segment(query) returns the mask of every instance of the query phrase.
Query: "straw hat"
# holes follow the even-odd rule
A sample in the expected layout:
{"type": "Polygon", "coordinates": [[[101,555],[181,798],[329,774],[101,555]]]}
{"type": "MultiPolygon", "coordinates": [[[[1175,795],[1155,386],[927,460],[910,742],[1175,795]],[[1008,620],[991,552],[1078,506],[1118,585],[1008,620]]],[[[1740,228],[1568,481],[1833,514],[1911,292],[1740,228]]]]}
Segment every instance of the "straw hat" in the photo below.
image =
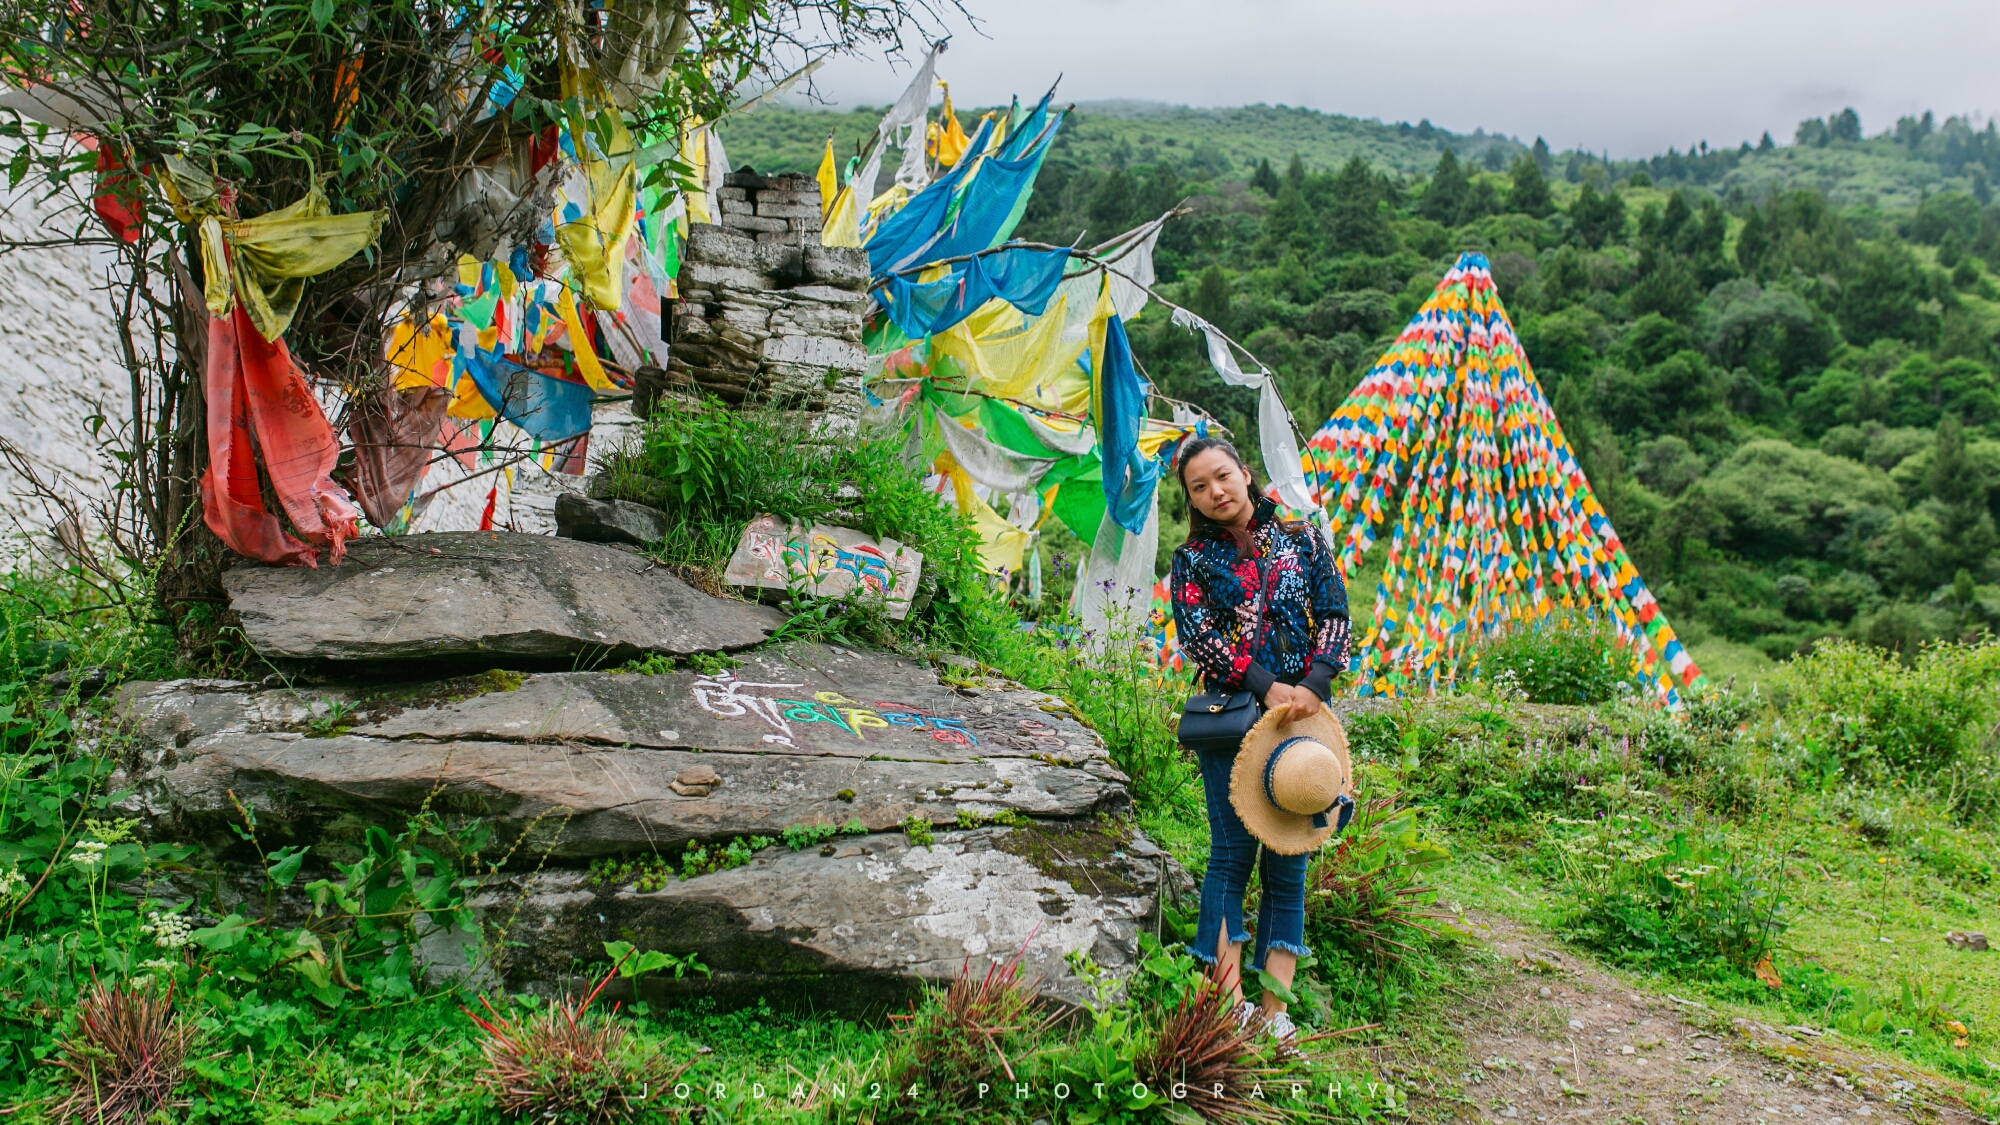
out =
{"type": "Polygon", "coordinates": [[[1245,737],[1232,767],[1230,801],[1247,830],[1275,853],[1294,856],[1312,851],[1344,827],[1354,811],[1352,770],[1344,729],[1330,711],[1323,709],[1301,721],[1281,721],[1279,710],[1266,713],[1245,737]]]}

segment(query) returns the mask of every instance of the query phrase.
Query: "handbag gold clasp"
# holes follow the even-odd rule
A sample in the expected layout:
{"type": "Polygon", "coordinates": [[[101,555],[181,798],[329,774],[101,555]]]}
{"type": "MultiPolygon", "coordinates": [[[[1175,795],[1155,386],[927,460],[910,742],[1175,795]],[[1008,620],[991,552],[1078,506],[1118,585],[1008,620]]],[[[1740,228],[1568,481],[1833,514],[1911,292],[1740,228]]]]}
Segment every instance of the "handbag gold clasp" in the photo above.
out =
{"type": "Polygon", "coordinates": [[[1224,709],[1221,705],[1210,705],[1208,709],[1210,713],[1218,713],[1224,709]]]}

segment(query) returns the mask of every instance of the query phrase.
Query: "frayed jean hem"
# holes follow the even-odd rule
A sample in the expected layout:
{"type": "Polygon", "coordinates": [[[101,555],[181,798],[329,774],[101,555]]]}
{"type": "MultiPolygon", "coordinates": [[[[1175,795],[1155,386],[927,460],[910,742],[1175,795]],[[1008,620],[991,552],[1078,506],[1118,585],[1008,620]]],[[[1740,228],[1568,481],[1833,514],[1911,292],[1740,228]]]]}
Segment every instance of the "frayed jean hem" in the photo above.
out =
{"type": "MultiPolygon", "coordinates": [[[[1194,948],[1190,945],[1187,950],[1191,956],[1204,963],[1211,966],[1217,964],[1217,956],[1212,952],[1203,952],[1194,948]]],[[[1246,931],[1228,939],[1230,944],[1239,945],[1245,944],[1251,940],[1251,935],[1246,931]]]]}
{"type": "Polygon", "coordinates": [[[1272,950],[1277,950],[1292,953],[1299,957],[1311,956],[1310,950],[1303,945],[1288,942],[1281,940],[1272,940],[1263,952],[1268,952],[1272,950]]]}

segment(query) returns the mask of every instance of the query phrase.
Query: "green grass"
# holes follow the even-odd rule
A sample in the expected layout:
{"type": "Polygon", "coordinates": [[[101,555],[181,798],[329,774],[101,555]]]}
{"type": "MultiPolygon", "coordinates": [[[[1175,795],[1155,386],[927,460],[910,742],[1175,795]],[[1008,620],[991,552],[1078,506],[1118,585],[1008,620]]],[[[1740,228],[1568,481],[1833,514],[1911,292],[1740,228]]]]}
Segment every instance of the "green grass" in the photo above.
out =
{"type": "Polygon", "coordinates": [[[1686,647],[1698,666],[1710,681],[1718,685],[1727,685],[1733,681],[1736,691],[1743,692],[1762,689],[1779,666],[1764,653],[1751,645],[1737,643],[1718,637],[1708,637],[1698,641],[1686,642],[1686,647]]]}

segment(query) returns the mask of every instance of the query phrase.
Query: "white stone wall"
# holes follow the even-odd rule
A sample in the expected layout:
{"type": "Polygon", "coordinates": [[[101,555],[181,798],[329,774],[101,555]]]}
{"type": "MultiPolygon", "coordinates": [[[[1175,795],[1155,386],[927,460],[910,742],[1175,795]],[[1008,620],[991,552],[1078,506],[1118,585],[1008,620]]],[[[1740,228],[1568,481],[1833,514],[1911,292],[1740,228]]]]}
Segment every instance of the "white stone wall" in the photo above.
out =
{"type": "MultiPolygon", "coordinates": [[[[113,420],[129,417],[129,382],[118,355],[107,276],[113,256],[102,246],[10,250],[0,254],[0,435],[27,453],[46,480],[62,482],[80,497],[105,497],[114,477],[85,421],[98,412],[113,420]]],[[[73,208],[63,213],[61,200],[44,201],[26,184],[9,193],[0,182],[0,239],[30,240],[67,237],[87,214],[73,208]]],[[[17,475],[0,468],[0,562],[18,558],[25,546],[22,536],[47,531],[49,518],[17,475]]]]}

